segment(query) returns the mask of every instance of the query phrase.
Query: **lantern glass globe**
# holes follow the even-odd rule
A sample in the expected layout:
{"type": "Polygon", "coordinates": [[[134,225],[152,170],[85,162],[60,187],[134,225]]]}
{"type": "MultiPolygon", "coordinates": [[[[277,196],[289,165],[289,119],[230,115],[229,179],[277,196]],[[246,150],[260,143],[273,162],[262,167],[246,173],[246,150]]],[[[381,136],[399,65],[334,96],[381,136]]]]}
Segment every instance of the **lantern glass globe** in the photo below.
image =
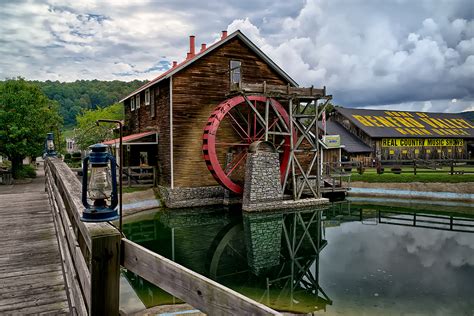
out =
{"type": "Polygon", "coordinates": [[[110,198],[112,191],[112,183],[108,167],[91,167],[91,174],[88,186],[88,192],[90,200],[95,200],[106,199],[110,198]]]}

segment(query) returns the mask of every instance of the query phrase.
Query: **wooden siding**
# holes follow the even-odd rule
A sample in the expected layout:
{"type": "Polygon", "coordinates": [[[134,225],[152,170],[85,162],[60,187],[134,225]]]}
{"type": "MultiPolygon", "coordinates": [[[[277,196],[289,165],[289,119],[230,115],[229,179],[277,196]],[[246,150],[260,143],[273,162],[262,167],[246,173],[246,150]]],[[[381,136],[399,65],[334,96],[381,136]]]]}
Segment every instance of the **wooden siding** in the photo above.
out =
{"type": "MultiPolygon", "coordinates": [[[[174,174],[175,186],[180,187],[213,186],[218,184],[207,169],[202,156],[202,137],[204,127],[211,113],[219,103],[225,100],[230,88],[230,79],[229,68],[230,60],[241,60],[241,77],[243,83],[261,83],[266,80],[268,84],[287,85],[286,81],[275,72],[259,57],[255,54],[242,42],[237,38],[198,60],[189,67],[181,71],[173,76],[173,97],[174,151],[174,174]]],[[[223,130],[219,132],[232,132],[228,127],[228,131],[223,130]]]]}
{"type": "Polygon", "coordinates": [[[150,102],[154,102],[155,110],[154,118],[152,114],[153,106],[145,104],[144,90],[141,94],[140,98],[141,104],[140,108],[130,112],[130,100],[126,100],[124,103],[125,108],[126,124],[128,127],[128,133],[131,134],[154,130],[158,131],[158,152],[155,165],[158,169],[157,176],[157,183],[165,186],[169,186],[171,182],[170,153],[170,138],[169,115],[169,80],[164,80],[150,88],[150,102]]]}

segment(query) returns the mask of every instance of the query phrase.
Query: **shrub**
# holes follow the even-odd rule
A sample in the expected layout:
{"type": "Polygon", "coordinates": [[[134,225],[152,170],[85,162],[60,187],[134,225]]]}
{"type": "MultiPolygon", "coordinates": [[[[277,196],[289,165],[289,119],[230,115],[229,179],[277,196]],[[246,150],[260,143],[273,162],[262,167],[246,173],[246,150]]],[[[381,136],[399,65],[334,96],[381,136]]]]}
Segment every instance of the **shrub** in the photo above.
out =
{"type": "Polygon", "coordinates": [[[17,176],[19,179],[28,178],[36,178],[36,172],[35,168],[31,165],[23,165],[20,170],[18,170],[17,176]]]}

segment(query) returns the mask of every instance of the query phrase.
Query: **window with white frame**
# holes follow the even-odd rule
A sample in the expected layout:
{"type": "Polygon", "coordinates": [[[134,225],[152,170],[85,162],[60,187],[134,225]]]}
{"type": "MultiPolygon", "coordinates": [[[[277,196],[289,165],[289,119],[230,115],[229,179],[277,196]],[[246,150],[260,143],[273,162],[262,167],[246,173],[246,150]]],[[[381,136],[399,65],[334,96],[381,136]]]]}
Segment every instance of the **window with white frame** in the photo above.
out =
{"type": "Polygon", "coordinates": [[[136,108],[139,109],[140,107],[140,94],[138,94],[137,93],[135,102],[136,104],[136,108]]]}
{"type": "Polygon", "coordinates": [[[145,105],[149,105],[150,103],[150,89],[146,89],[145,92],[145,105]]]}
{"type": "Polygon", "coordinates": [[[134,111],[135,109],[135,98],[133,97],[131,97],[130,102],[130,107],[131,111],[134,111]]]}
{"type": "Polygon", "coordinates": [[[236,85],[240,86],[241,82],[241,61],[235,60],[231,60],[230,63],[230,81],[231,85],[236,85]]]}

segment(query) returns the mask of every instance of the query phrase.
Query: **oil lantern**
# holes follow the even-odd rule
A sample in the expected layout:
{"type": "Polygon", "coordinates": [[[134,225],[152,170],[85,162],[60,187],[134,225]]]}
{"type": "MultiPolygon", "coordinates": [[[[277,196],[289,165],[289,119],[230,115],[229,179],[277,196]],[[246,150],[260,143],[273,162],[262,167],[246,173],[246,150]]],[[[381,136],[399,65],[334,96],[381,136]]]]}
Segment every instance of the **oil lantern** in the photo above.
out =
{"type": "Polygon", "coordinates": [[[57,154],[55,150],[54,141],[54,137],[53,133],[48,133],[47,136],[45,143],[44,150],[44,156],[48,157],[52,157],[57,156],[57,154]]]}
{"type": "Polygon", "coordinates": [[[91,151],[89,156],[85,157],[83,161],[82,201],[85,208],[81,220],[87,222],[98,222],[111,221],[119,218],[116,208],[118,203],[117,192],[116,169],[116,163],[115,159],[111,154],[107,152],[107,146],[102,144],[96,144],[89,147],[91,151]],[[93,205],[89,205],[89,200],[93,201],[93,205]],[[88,173],[90,168],[90,180],[88,173]]]}

